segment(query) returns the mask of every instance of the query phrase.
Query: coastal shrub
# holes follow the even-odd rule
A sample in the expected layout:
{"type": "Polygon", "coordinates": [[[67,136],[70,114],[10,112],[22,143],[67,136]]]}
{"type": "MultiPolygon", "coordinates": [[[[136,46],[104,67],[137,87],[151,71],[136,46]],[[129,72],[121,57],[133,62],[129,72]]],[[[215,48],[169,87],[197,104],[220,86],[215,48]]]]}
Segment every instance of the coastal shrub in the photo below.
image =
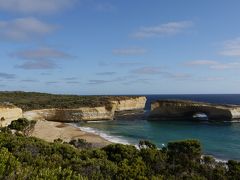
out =
{"type": "Polygon", "coordinates": [[[140,140],[139,145],[139,147],[140,149],[145,148],[156,149],[157,147],[157,146],[149,141],[144,140],[140,140]]]}
{"type": "Polygon", "coordinates": [[[228,176],[233,180],[238,180],[240,177],[240,162],[235,161],[231,160],[227,163],[229,169],[227,173],[228,176]]]}
{"type": "Polygon", "coordinates": [[[112,108],[110,101],[112,100],[116,100],[115,101],[128,99],[132,97],[137,97],[135,96],[90,96],[68,95],[60,95],[43,93],[29,92],[25,92],[17,91],[15,92],[0,92],[0,104],[4,102],[9,102],[23,109],[24,111],[36,109],[60,108],[70,108],[89,107],[93,107],[106,106],[108,110],[109,109],[113,109],[112,108]]]}
{"type": "Polygon", "coordinates": [[[168,170],[169,168],[171,174],[175,174],[178,175],[186,173],[191,173],[195,166],[199,165],[200,163],[202,153],[201,146],[200,142],[196,140],[186,140],[184,141],[172,142],[168,143],[167,150],[167,157],[168,157],[167,161],[169,166],[168,165],[168,170]]]}
{"type": "Polygon", "coordinates": [[[159,150],[155,147],[157,146],[148,141],[141,141],[139,142],[140,154],[141,158],[142,158],[146,165],[148,170],[147,173],[148,176],[153,176],[157,174],[162,174],[165,172],[166,166],[166,162],[167,156],[165,151],[159,150]]]}
{"type": "Polygon", "coordinates": [[[30,121],[24,118],[20,118],[20,119],[10,122],[12,123],[7,127],[14,130],[21,131],[26,134],[28,134],[34,127],[36,123],[36,121],[30,121]]]}
{"type": "Polygon", "coordinates": [[[70,141],[69,144],[70,144],[77,148],[82,149],[87,149],[92,147],[92,144],[87,142],[86,140],[82,139],[74,139],[70,141]]]}
{"type": "Polygon", "coordinates": [[[115,144],[111,144],[103,148],[103,149],[106,153],[108,157],[108,160],[118,163],[120,163],[122,161],[127,160],[131,161],[137,157],[138,157],[139,151],[134,146],[130,145],[115,144]]]}
{"type": "Polygon", "coordinates": [[[55,144],[56,143],[60,143],[61,145],[64,141],[62,139],[58,138],[59,139],[54,139],[55,144]]]}
{"type": "Polygon", "coordinates": [[[189,140],[177,142],[171,142],[164,150],[156,148],[152,143],[145,141],[139,143],[141,148],[137,149],[135,146],[118,144],[112,144],[100,149],[93,148],[79,149],[69,144],[56,142],[51,143],[32,137],[28,137],[21,135],[0,132],[0,179],[77,179],[102,179],[106,180],[115,179],[161,179],[165,180],[192,179],[201,180],[199,179],[222,180],[238,180],[240,176],[240,162],[229,160],[227,164],[215,161],[212,157],[205,157],[201,158],[201,147],[199,142],[195,140],[189,140]]]}

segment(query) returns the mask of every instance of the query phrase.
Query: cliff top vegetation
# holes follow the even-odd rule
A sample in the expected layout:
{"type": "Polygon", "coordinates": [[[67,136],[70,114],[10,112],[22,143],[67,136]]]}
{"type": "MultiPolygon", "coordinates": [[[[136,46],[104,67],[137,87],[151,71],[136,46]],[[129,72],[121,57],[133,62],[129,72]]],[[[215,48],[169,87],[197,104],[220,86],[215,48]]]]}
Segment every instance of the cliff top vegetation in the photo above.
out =
{"type": "Polygon", "coordinates": [[[19,91],[11,92],[6,91],[4,92],[0,92],[0,105],[1,107],[1,102],[8,102],[13,104],[23,109],[24,111],[29,110],[37,109],[54,108],[70,108],[89,107],[104,106],[108,106],[110,105],[110,101],[126,100],[127,99],[139,97],[140,96],[91,96],[69,95],[62,95],[52,94],[33,92],[23,92],[19,91]]]}
{"type": "Polygon", "coordinates": [[[0,108],[15,108],[16,106],[10,103],[4,102],[0,102],[0,108]]]}

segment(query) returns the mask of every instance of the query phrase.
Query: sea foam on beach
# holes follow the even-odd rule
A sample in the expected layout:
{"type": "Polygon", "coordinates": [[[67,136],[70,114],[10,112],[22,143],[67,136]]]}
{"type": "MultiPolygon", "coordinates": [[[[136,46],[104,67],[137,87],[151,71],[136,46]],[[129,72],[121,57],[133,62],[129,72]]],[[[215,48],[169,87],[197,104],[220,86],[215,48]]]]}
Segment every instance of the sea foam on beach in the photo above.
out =
{"type": "Polygon", "coordinates": [[[69,124],[75,127],[80,129],[81,131],[94,134],[99,136],[105,139],[110,142],[115,143],[126,144],[124,145],[130,144],[129,142],[122,137],[120,136],[114,136],[107,134],[107,133],[97,129],[89,127],[84,127],[78,126],[78,125],[74,123],[71,123],[69,124]]]}

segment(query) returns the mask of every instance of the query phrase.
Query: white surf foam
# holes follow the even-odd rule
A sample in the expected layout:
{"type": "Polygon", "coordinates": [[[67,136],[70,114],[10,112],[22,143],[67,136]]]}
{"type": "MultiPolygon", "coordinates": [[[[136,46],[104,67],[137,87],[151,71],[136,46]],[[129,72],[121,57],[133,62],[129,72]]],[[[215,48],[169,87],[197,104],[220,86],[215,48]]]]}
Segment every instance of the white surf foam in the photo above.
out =
{"type": "Polygon", "coordinates": [[[209,156],[213,157],[215,161],[219,163],[224,163],[225,164],[229,161],[227,160],[221,159],[214,157],[216,156],[210,155],[202,155],[201,158],[203,158],[205,156],[209,156]]]}
{"type": "Polygon", "coordinates": [[[107,140],[114,143],[125,144],[125,145],[130,144],[129,142],[122,137],[120,136],[114,136],[107,134],[107,133],[100,130],[89,127],[84,127],[76,125],[78,124],[71,123],[69,124],[77,128],[78,128],[82,131],[95,134],[98,135],[107,140]]]}

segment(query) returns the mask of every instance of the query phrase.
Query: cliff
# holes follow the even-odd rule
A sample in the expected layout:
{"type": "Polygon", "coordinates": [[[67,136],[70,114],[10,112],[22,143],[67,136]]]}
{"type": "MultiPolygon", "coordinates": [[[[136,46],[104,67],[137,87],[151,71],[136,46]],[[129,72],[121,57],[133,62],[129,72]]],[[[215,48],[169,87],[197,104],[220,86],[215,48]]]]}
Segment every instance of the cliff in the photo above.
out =
{"type": "Polygon", "coordinates": [[[23,116],[28,119],[31,120],[44,120],[62,122],[71,122],[97,120],[112,120],[114,115],[114,112],[108,110],[104,107],[99,107],[91,108],[85,107],[87,108],[67,109],[54,109],[56,108],[51,109],[47,109],[35,110],[24,112],[23,116]]]}
{"type": "Polygon", "coordinates": [[[106,106],[96,107],[87,107],[75,108],[71,109],[69,108],[55,108],[47,109],[33,110],[24,112],[23,116],[28,119],[31,120],[46,120],[50,121],[69,122],[86,121],[107,120],[111,120],[114,118],[115,112],[123,111],[127,111],[140,109],[144,109],[146,101],[146,97],[130,97],[132,98],[119,100],[110,101],[110,104],[106,106]]]}
{"type": "Polygon", "coordinates": [[[115,107],[115,111],[126,111],[133,110],[144,109],[145,107],[145,106],[147,99],[147,98],[142,96],[140,97],[133,97],[125,100],[111,101],[111,102],[115,107]]]}
{"type": "Polygon", "coordinates": [[[17,119],[22,118],[22,109],[19,108],[11,104],[1,103],[0,106],[0,127],[4,127],[10,125],[12,121],[17,119]]]}
{"type": "Polygon", "coordinates": [[[192,119],[195,114],[202,113],[206,114],[209,120],[239,120],[240,118],[240,106],[234,105],[222,105],[206,103],[190,101],[178,100],[159,100],[157,101],[152,103],[151,106],[151,111],[149,115],[149,119],[161,120],[172,119],[192,119]]]}

